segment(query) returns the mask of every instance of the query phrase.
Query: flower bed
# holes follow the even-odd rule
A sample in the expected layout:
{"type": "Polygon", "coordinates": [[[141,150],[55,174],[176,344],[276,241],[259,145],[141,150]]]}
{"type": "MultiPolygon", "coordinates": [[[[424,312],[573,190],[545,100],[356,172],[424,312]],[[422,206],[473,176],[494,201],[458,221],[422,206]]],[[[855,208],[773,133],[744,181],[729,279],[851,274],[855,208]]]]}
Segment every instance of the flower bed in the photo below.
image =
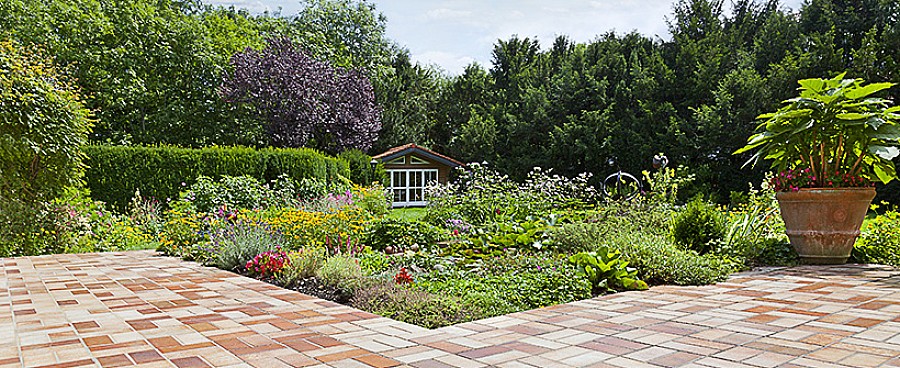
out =
{"type": "Polygon", "coordinates": [[[733,269],[733,264],[712,255],[700,255],[672,244],[665,236],[672,206],[668,203],[600,204],[586,177],[566,179],[536,169],[525,184],[517,184],[481,167],[451,185],[429,189],[432,202],[420,219],[396,218],[387,215],[384,191],[378,188],[326,188],[335,193],[312,197],[250,182],[260,192],[241,195],[202,192],[235,189],[202,180],[186,190],[166,214],[159,250],[166,254],[187,258],[378,314],[431,328],[583,299],[610,292],[647,289],[643,277],[658,283],[698,284],[719,281],[733,269]],[[655,244],[645,252],[625,243],[609,242],[605,232],[613,230],[638,236],[638,244],[655,244]],[[663,260],[647,256],[654,252],[668,252],[679,272],[655,272],[663,260]],[[227,198],[266,198],[252,201],[256,208],[243,208],[227,198]],[[622,225],[627,223],[651,225],[653,230],[622,225]],[[588,227],[588,233],[578,233],[578,227],[588,227]]]}

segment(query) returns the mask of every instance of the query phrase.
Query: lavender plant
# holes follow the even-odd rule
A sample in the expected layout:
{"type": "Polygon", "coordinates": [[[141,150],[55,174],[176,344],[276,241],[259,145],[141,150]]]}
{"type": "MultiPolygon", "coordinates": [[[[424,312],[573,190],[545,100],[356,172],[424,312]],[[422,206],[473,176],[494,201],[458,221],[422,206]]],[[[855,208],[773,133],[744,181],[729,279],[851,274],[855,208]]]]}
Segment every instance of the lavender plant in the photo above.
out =
{"type": "Polygon", "coordinates": [[[219,268],[237,272],[241,271],[245,264],[255,256],[259,254],[281,248],[288,248],[289,242],[280,234],[272,230],[267,224],[241,221],[227,221],[223,227],[213,230],[209,235],[209,242],[203,245],[205,253],[210,255],[208,262],[219,268]]]}

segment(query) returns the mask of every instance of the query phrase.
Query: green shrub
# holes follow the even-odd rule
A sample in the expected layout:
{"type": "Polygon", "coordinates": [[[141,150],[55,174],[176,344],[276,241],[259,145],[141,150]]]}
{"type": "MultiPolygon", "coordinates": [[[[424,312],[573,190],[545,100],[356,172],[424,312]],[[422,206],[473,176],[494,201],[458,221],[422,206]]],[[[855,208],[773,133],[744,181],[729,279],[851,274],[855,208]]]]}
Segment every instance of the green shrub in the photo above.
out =
{"type": "Polygon", "coordinates": [[[310,149],[255,149],[240,147],[210,147],[199,149],[163,147],[87,146],[85,150],[89,167],[85,175],[88,186],[96,199],[107,203],[116,210],[122,211],[138,189],[146,197],[164,200],[177,198],[180,191],[184,190],[186,185],[193,184],[201,175],[217,180],[224,176],[248,176],[265,183],[275,180],[282,176],[294,180],[311,179],[330,184],[348,184],[349,168],[345,161],[329,157],[310,149]]]}
{"type": "Polygon", "coordinates": [[[206,176],[200,176],[188,187],[187,191],[181,194],[182,199],[192,203],[195,209],[200,212],[208,212],[214,209],[224,207],[231,209],[249,209],[260,208],[264,203],[268,190],[257,179],[247,176],[232,177],[224,175],[218,182],[206,176]]]}
{"type": "Polygon", "coordinates": [[[428,328],[437,328],[482,318],[482,313],[463,301],[460,297],[441,293],[431,293],[399,286],[392,281],[386,281],[357,291],[351,301],[353,307],[396,320],[414,324],[428,328]]]}
{"type": "Polygon", "coordinates": [[[301,280],[314,277],[325,261],[326,257],[325,249],[321,247],[310,247],[287,253],[289,257],[289,262],[283,270],[276,275],[276,279],[282,286],[290,288],[301,280]]]}
{"type": "Polygon", "coordinates": [[[61,233],[68,232],[72,234],[72,244],[65,250],[67,253],[149,249],[155,248],[158,244],[156,237],[159,223],[159,219],[151,207],[145,205],[140,208],[136,208],[131,211],[135,215],[119,215],[107,210],[102,202],[92,200],[87,190],[74,190],[69,190],[61,197],[53,201],[53,206],[56,210],[58,226],[69,230],[61,233]]]}
{"type": "Polygon", "coordinates": [[[366,240],[366,244],[376,251],[385,251],[389,247],[396,252],[400,252],[408,250],[425,249],[432,248],[442,239],[444,230],[423,222],[389,218],[383,218],[370,224],[366,240]]]}
{"type": "Polygon", "coordinates": [[[84,164],[81,146],[86,143],[91,126],[90,113],[83,105],[76,88],[64,74],[54,66],[54,60],[35,47],[27,47],[13,41],[0,40],[0,256],[13,256],[58,253],[77,245],[77,234],[71,233],[74,229],[65,225],[66,214],[54,200],[64,194],[67,188],[80,186],[83,181],[84,164]]]}
{"type": "Polygon", "coordinates": [[[584,174],[571,178],[551,174],[551,170],[543,170],[537,167],[528,173],[525,183],[517,183],[508,177],[479,164],[474,163],[467,166],[469,171],[461,172],[453,183],[428,188],[427,197],[429,202],[424,220],[432,224],[441,226],[451,219],[463,220],[468,223],[477,224],[524,220],[531,216],[547,213],[553,210],[590,207],[598,202],[599,196],[595,188],[589,184],[590,175],[584,174]]]}
{"type": "Polygon", "coordinates": [[[694,180],[695,175],[690,173],[688,168],[684,166],[680,166],[676,168],[668,167],[664,167],[652,172],[644,170],[642,173],[644,179],[649,185],[649,192],[646,197],[649,201],[661,204],[673,205],[679,200],[679,188],[689,187],[694,180]]]}
{"type": "Polygon", "coordinates": [[[599,224],[572,224],[564,225],[554,231],[552,236],[555,242],[565,244],[569,247],[583,249],[595,249],[606,244],[611,250],[620,251],[622,259],[638,270],[637,274],[640,279],[652,285],[665,284],[692,285],[704,285],[724,280],[735,269],[735,265],[712,255],[700,255],[691,250],[687,250],[673,243],[664,235],[628,230],[619,230],[599,224]]]}
{"type": "Polygon", "coordinates": [[[66,187],[82,185],[84,166],[81,146],[86,144],[91,125],[89,117],[90,112],[84,107],[76,89],[64,74],[55,67],[53,59],[44,55],[42,50],[32,47],[26,47],[14,42],[0,40],[0,197],[12,201],[31,203],[38,201],[49,201],[63,194],[66,187]]]}
{"type": "Polygon", "coordinates": [[[381,252],[373,251],[370,250],[358,255],[361,268],[366,276],[376,276],[383,275],[391,271],[395,268],[391,259],[391,256],[381,252]]]}
{"type": "Polygon", "coordinates": [[[58,226],[57,219],[59,215],[50,203],[44,202],[37,202],[29,203],[7,199],[0,197],[0,257],[8,257],[63,253],[73,242],[68,233],[58,226]]]}
{"type": "Polygon", "coordinates": [[[784,229],[784,223],[780,215],[780,210],[773,191],[766,187],[760,190],[751,187],[749,192],[742,192],[740,196],[733,193],[733,207],[726,215],[726,230],[725,235],[720,241],[715,242],[713,252],[719,255],[742,261],[747,267],[764,266],[790,266],[799,263],[799,257],[790,245],[784,229]]]}
{"type": "Polygon", "coordinates": [[[129,217],[136,227],[140,230],[155,237],[159,235],[164,230],[164,220],[160,202],[155,199],[146,199],[137,191],[131,201],[128,208],[127,213],[129,217]]]}
{"type": "Polygon", "coordinates": [[[133,215],[117,215],[105,209],[103,203],[91,200],[86,190],[69,188],[59,197],[49,202],[40,201],[28,204],[20,201],[12,201],[0,198],[0,257],[48,254],[152,249],[158,246],[157,239],[159,220],[149,207],[143,207],[149,211],[139,213],[135,210],[133,215]]]}
{"type": "Polygon", "coordinates": [[[868,221],[861,236],[854,247],[852,257],[856,262],[865,263],[882,264],[896,266],[900,266],[900,212],[893,210],[876,216],[875,218],[868,221]]]}
{"type": "Polygon", "coordinates": [[[328,183],[316,178],[302,178],[294,183],[294,191],[297,199],[307,201],[322,198],[328,194],[328,183]]]}
{"type": "Polygon", "coordinates": [[[386,216],[389,212],[391,204],[387,190],[379,183],[375,183],[370,187],[363,187],[355,186],[353,192],[355,204],[375,216],[386,216]]]}
{"type": "Polygon", "coordinates": [[[359,282],[363,275],[359,262],[356,258],[348,256],[339,255],[327,258],[322,265],[316,272],[316,277],[327,285],[339,288],[345,291],[351,291],[357,287],[359,282]]]}
{"type": "MultiPolygon", "coordinates": [[[[526,252],[533,252],[555,248],[547,232],[552,227],[544,219],[528,219],[528,220],[490,224],[482,227],[471,227],[461,241],[453,243],[444,250],[444,255],[462,256],[468,258],[481,258],[500,255],[511,250],[526,252]]],[[[458,223],[465,228],[469,225],[452,220],[447,223],[450,225],[458,223]]]]}
{"type": "Polygon", "coordinates": [[[354,183],[359,185],[368,186],[374,183],[383,184],[387,178],[387,175],[383,165],[380,162],[375,165],[374,170],[371,164],[372,157],[357,149],[351,149],[340,153],[337,158],[348,163],[349,167],[349,179],[354,183]]]}
{"type": "Polygon", "coordinates": [[[675,243],[704,254],[710,250],[712,242],[721,240],[725,234],[725,220],[723,215],[711,204],[705,201],[700,198],[696,198],[687,204],[686,208],[676,215],[671,224],[671,235],[675,243]]]}

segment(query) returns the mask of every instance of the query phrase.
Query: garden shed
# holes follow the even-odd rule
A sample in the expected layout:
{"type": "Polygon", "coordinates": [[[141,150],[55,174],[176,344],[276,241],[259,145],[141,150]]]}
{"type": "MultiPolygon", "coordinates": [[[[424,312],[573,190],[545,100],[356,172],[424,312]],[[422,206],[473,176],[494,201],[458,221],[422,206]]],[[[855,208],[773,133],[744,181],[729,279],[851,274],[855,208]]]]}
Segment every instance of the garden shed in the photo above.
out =
{"type": "Polygon", "coordinates": [[[389,178],[388,188],[392,196],[392,206],[397,207],[403,207],[422,206],[426,205],[424,188],[434,182],[443,183],[448,183],[452,169],[465,165],[454,159],[415,144],[407,144],[389,149],[383,153],[373,156],[373,159],[382,162],[389,178]]]}

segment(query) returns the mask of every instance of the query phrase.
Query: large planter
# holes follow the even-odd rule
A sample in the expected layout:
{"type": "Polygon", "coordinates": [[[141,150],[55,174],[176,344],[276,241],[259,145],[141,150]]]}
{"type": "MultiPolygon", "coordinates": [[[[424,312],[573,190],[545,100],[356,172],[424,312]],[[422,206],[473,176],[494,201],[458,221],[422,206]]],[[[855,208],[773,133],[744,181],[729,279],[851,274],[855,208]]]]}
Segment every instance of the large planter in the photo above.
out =
{"type": "Polygon", "coordinates": [[[874,188],[812,188],[791,192],[780,192],[776,195],[786,227],[786,232],[792,245],[805,264],[844,264],[850,255],[869,207],[876,193],[874,188]]]}

